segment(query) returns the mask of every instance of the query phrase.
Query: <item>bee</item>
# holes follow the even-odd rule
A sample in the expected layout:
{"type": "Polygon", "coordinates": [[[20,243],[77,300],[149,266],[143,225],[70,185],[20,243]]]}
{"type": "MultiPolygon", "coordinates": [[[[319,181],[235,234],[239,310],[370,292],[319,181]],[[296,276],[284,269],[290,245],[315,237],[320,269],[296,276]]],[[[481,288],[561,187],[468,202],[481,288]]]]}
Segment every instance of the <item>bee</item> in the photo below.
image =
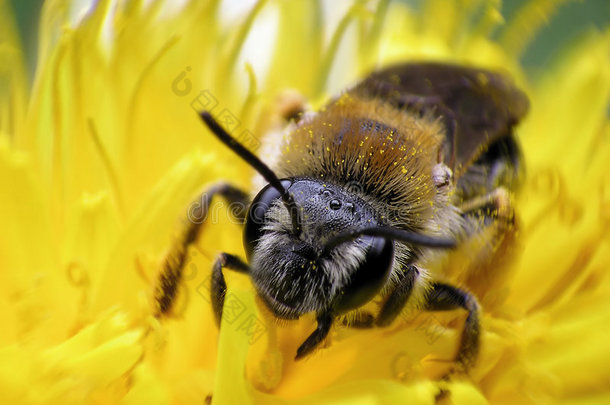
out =
{"type": "MultiPolygon", "coordinates": [[[[480,338],[480,306],[474,294],[435,278],[426,265],[449,250],[485,233],[488,246],[497,243],[514,221],[510,193],[517,188],[523,171],[521,153],[513,130],[530,107],[526,96],[506,75],[473,67],[436,63],[407,63],[386,68],[372,74],[331,101],[317,113],[295,114],[292,107],[290,129],[280,140],[271,138],[267,146],[275,148],[275,160],[265,163],[231,136],[206,110],[199,114],[212,133],[258,172],[266,183],[254,197],[228,183],[216,184],[201,194],[194,217],[205,219],[211,200],[217,197],[249,207],[238,214],[244,222],[243,240],[247,262],[232,254],[220,253],[212,268],[211,299],[216,320],[220,326],[226,289],[224,269],[248,274],[260,302],[278,319],[295,320],[306,314],[315,314],[317,328],[297,347],[296,360],[309,355],[325,340],[334,322],[347,317],[357,327],[387,327],[407,307],[433,311],[463,308],[467,313],[455,360],[467,370],[476,362],[480,338]],[[376,312],[365,310],[372,302],[376,312]]],[[[158,315],[171,309],[185,258],[167,263],[160,276],[156,296],[158,315]]],[[[181,242],[183,249],[196,242],[203,220],[191,225],[181,242]]]]}

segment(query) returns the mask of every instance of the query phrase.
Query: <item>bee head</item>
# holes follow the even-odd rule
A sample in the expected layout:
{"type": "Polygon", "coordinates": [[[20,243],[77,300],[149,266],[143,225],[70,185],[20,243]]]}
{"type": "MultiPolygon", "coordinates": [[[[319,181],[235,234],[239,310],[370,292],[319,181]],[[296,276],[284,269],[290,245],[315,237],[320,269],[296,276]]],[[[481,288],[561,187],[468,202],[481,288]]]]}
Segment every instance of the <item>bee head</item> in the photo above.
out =
{"type": "Polygon", "coordinates": [[[271,186],[264,187],[255,198],[250,207],[244,232],[244,245],[251,267],[250,275],[261,298],[276,316],[286,319],[295,319],[304,313],[332,308],[334,312],[344,312],[359,307],[371,299],[387,281],[393,263],[394,249],[393,240],[378,236],[363,235],[329,249],[328,242],[348,229],[360,229],[365,223],[374,226],[382,225],[372,207],[359,197],[337,186],[306,178],[282,179],[281,184],[293,197],[301,219],[301,231],[297,236],[292,226],[291,215],[277,190],[271,186]]]}

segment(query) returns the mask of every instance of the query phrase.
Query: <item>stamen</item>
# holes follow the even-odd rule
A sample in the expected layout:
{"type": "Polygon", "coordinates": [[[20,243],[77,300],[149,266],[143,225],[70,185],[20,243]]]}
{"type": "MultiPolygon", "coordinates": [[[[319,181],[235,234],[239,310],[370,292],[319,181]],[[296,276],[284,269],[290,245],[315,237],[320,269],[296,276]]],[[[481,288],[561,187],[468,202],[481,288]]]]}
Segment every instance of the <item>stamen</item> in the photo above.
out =
{"type": "Polygon", "coordinates": [[[362,61],[370,60],[372,54],[374,59],[378,53],[378,48],[379,48],[381,32],[386,22],[385,18],[387,14],[388,4],[389,6],[389,0],[380,0],[377,6],[373,20],[373,24],[371,28],[363,39],[365,44],[361,49],[359,53],[359,58],[361,62],[361,67],[366,67],[362,61]]]}
{"type": "Polygon", "coordinates": [[[53,129],[52,152],[53,159],[52,164],[52,182],[57,185],[58,190],[58,194],[62,199],[64,195],[64,183],[61,174],[62,152],[61,154],[62,147],[61,143],[62,137],[63,122],[62,115],[62,100],[63,90],[61,75],[63,61],[66,55],[67,45],[60,43],[58,47],[56,58],[53,67],[52,96],[53,101],[51,107],[51,111],[53,118],[53,129]]]}
{"type": "MultiPolygon", "coordinates": [[[[250,12],[247,17],[244,23],[240,26],[239,31],[236,38],[235,43],[231,48],[230,52],[226,60],[226,64],[225,64],[227,71],[231,71],[235,65],[238,56],[249,33],[256,18],[260,12],[267,1],[268,0],[259,0],[250,12]]],[[[219,72],[224,73],[223,70],[219,70],[219,72]]]]}
{"type": "Polygon", "coordinates": [[[131,143],[133,131],[133,126],[136,120],[135,119],[136,108],[140,93],[146,80],[156,65],[167,52],[177,43],[180,38],[178,35],[174,35],[168,40],[147,64],[142,71],[138,78],[128,104],[127,123],[126,138],[127,142],[126,149],[128,157],[131,151],[131,143]]]}
{"type": "Polygon", "coordinates": [[[566,0],[556,0],[552,1],[544,0],[531,0],[520,7],[504,30],[499,41],[502,47],[506,49],[508,54],[518,58],[527,47],[540,29],[547,24],[549,16],[566,0]]]}
{"type": "Polygon", "coordinates": [[[332,37],[328,48],[322,60],[319,71],[315,91],[315,95],[321,94],[326,85],[331,68],[337,54],[338,49],[342,39],[346,32],[349,25],[356,17],[369,16],[370,12],[360,4],[356,2],[343,17],[339,23],[332,37]]]}
{"type": "Polygon", "coordinates": [[[501,0],[492,0],[483,5],[484,10],[480,18],[472,29],[470,36],[473,37],[479,37],[490,38],[495,30],[505,22],[500,10],[501,8],[501,0]]]}
{"type": "Polygon", "coordinates": [[[92,118],[88,118],[87,121],[90,133],[94,144],[100,156],[109,178],[112,189],[114,193],[121,218],[125,218],[124,202],[120,185],[116,172],[107,151],[101,142],[93,120],[92,118]]]}
{"type": "Polygon", "coordinates": [[[245,62],[245,68],[248,75],[249,83],[248,91],[246,99],[241,110],[240,116],[245,122],[247,120],[252,108],[253,103],[257,96],[258,87],[256,77],[254,70],[252,66],[249,62],[245,62]]]}

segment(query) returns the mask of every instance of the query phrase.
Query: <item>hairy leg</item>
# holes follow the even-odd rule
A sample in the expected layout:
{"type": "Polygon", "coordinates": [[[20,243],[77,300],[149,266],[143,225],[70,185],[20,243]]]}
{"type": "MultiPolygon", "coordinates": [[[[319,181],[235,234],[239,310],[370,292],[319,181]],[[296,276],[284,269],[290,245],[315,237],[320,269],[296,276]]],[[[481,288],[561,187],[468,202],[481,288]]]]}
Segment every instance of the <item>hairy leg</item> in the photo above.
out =
{"type": "Polygon", "coordinates": [[[460,285],[467,285],[469,289],[487,309],[492,309],[503,303],[505,296],[507,281],[510,276],[510,264],[519,253],[517,236],[519,229],[519,224],[514,215],[514,211],[509,192],[504,188],[496,188],[490,193],[466,201],[461,205],[462,215],[469,229],[467,237],[463,240],[459,247],[458,258],[454,263],[464,263],[456,268],[452,280],[460,285]]]}
{"type": "Polygon", "coordinates": [[[304,357],[311,352],[325,339],[329,332],[332,325],[333,320],[333,316],[331,312],[324,312],[317,315],[317,327],[303,343],[298,349],[296,354],[295,360],[298,360],[304,357]]]}
{"type": "Polygon", "coordinates": [[[409,265],[406,271],[402,274],[400,279],[394,290],[390,294],[383,305],[376,319],[375,324],[380,327],[387,326],[393,322],[400,313],[409,299],[419,273],[416,267],[412,265],[409,265]]]}
{"type": "Polygon", "coordinates": [[[217,325],[220,327],[220,325],[227,287],[225,281],[223,273],[223,268],[227,268],[233,270],[243,273],[249,272],[249,266],[238,257],[227,253],[221,253],[218,257],[213,266],[210,292],[212,305],[217,325]]]}
{"type": "Polygon", "coordinates": [[[176,298],[186,263],[188,247],[195,243],[208,215],[209,209],[212,199],[216,196],[222,197],[230,204],[235,203],[238,208],[234,214],[243,222],[247,211],[248,197],[245,192],[227,183],[219,183],[207,189],[189,206],[187,224],[171,247],[162,265],[156,284],[154,293],[155,309],[155,317],[161,317],[170,313],[176,298]]]}
{"type": "Polygon", "coordinates": [[[455,361],[462,366],[465,372],[476,363],[480,344],[480,333],[479,306],[475,297],[469,293],[456,287],[447,284],[439,283],[433,283],[432,288],[427,296],[424,309],[431,311],[439,311],[450,310],[460,308],[465,309],[468,313],[463,329],[459,346],[455,361]]]}

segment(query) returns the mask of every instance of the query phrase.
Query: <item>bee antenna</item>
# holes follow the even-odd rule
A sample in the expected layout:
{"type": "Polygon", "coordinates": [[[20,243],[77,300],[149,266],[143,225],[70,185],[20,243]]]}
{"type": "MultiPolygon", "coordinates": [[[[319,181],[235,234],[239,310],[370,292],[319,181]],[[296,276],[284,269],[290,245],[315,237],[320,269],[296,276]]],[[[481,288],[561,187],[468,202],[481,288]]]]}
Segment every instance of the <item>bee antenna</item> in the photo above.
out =
{"type": "Polygon", "coordinates": [[[334,236],[325,244],[324,253],[328,253],[332,249],[341,244],[355,239],[361,236],[376,236],[411,244],[428,247],[446,249],[454,248],[457,244],[455,240],[446,238],[441,238],[422,234],[392,227],[376,226],[372,226],[344,231],[334,236]]]}
{"type": "Polygon", "coordinates": [[[298,209],[293,197],[284,187],[274,172],[255,155],[243,146],[220,125],[207,110],[199,113],[200,117],[214,135],[260,174],[261,174],[266,181],[280,193],[283,202],[288,210],[291,217],[293,230],[294,234],[298,237],[301,233],[301,222],[298,209]]]}

